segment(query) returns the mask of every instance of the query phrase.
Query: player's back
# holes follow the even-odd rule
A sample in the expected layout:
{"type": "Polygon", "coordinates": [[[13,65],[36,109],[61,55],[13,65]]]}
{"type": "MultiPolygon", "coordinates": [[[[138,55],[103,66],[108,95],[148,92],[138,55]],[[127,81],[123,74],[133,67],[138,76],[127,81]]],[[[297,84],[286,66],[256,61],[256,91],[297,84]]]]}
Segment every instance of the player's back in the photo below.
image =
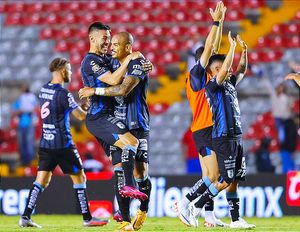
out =
{"type": "Polygon", "coordinates": [[[207,84],[211,77],[201,65],[199,60],[191,71],[187,74],[186,81],[186,94],[192,111],[193,119],[191,125],[191,131],[193,132],[209,127],[213,125],[212,114],[207,101],[204,88],[206,84],[207,84]]]}
{"type": "Polygon", "coordinates": [[[42,121],[42,134],[40,142],[40,147],[48,149],[58,149],[67,148],[73,145],[72,139],[70,131],[69,114],[78,106],[73,97],[71,93],[70,93],[59,84],[46,83],[41,89],[39,94],[41,115],[42,121]]]}
{"type": "MultiPolygon", "coordinates": [[[[81,64],[81,71],[82,79],[84,86],[95,88],[100,87],[107,87],[107,84],[99,80],[99,77],[109,71],[112,71],[111,64],[111,56],[105,54],[101,56],[94,53],[87,53],[83,60],[81,64]]],[[[112,106],[113,99],[110,97],[96,95],[90,96],[91,104],[88,110],[88,114],[93,115],[97,114],[97,113],[106,111],[107,112],[112,113],[113,104],[112,106]]]]}

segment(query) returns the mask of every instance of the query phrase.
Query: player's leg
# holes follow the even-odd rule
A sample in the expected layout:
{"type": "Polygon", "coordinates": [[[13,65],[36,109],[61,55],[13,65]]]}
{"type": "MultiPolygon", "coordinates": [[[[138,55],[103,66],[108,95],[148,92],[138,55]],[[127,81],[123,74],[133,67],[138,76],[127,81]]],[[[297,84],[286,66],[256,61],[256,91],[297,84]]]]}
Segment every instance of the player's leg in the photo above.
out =
{"type": "Polygon", "coordinates": [[[107,225],[108,221],[92,217],[90,211],[88,203],[88,198],[86,188],[86,178],[85,174],[83,170],[82,163],[79,153],[75,147],[70,148],[61,150],[56,156],[57,162],[64,174],[69,174],[71,178],[73,183],[73,187],[80,207],[83,219],[83,226],[100,226],[107,225]]]}
{"type": "Polygon", "coordinates": [[[22,215],[21,219],[19,221],[19,226],[24,227],[42,227],[34,223],[31,219],[31,215],[36,206],[37,202],[39,196],[49,184],[51,180],[52,172],[55,168],[57,165],[57,163],[53,156],[56,155],[52,153],[51,150],[44,149],[40,149],[39,152],[39,161],[38,165],[39,167],[36,179],[29,193],[24,212],[22,215]]]}
{"type": "Polygon", "coordinates": [[[256,226],[252,224],[248,224],[245,220],[240,217],[240,215],[239,211],[240,201],[237,190],[238,190],[238,185],[239,181],[245,181],[246,169],[246,159],[243,152],[243,147],[241,139],[239,142],[238,140],[238,153],[236,159],[235,180],[230,184],[226,190],[226,196],[229,206],[231,218],[230,228],[253,228],[256,226]]]}
{"type": "Polygon", "coordinates": [[[151,181],[148,170],[149,166],[149,155],[148,151],[149,137],[149,132],[147,132],[140,130],[135,130],[131,132],[139,139],[139,143],[138,150],[135,160],[135,164],[134,175],[138,184],[139,190],[144,193],[148,196],[148,199],[141,201],[141,204],[139,209],[135,217],[133,224],[135,230],[140,230],[142,227],[147,217],[147,215],[149,204],[152,186],[151,181]]]}

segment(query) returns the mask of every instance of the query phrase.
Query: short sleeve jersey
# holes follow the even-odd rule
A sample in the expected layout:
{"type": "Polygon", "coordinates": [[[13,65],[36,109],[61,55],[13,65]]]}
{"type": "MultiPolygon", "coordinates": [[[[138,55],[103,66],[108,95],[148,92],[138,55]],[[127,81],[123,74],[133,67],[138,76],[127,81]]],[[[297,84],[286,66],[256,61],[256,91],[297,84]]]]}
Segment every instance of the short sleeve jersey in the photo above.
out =
{"type": "Polygon", "coordinates": [[[236,82],[236,76],[232,75],[230,79],[225,81],[222,85],[218,85],[215,77],[211,79],[205,88],[205,92],[210,106],[212,111],[214,124],[213,128],[212,137],[215,138],[227,136],[226,137],[238,136],[242,134],[241,119],[240,110],[237,95],[236,88],[235,90],[236,82]]]}
{"type": "MultiPolygon", "coordinates": [[[[100,87],[107,87],[108,85],[100,80],[99,78],[107,72],[112,71],[111,64],[111,59],[112,59],[110,55],[98,55],[94,53],[88,53],[84,58],[81,64],[81,71],[82,79],[84,86],[95,88],[100,87]]],[[[88,114],[94,115],[100,112],[105,111],[113,111],[113,98],[109,97],[102,96],[96,95],[90,96],[90,106],[88,110],[88,114]]]]}
{"type": "Polygon", "coordinates": [[[48,149],[59,149],[68,148],[73,145],[74,145],[70,131],[70,126],[69,117],[71,112],[78,107],[78,106],[73,97],[73,95],[59,84],[48,83],[42,87],[39,94],[41,115],[42,123],[42,134],[40,142],[40,147],[48,149]]]}
{"type": "MultiPolygon", "coordinates": [[[[124,78],[133,77],[139,79],[138,85],[125,97],[115,97],[115,107],[114,115],[121,120],[127,125],[130,130],[132,129],[143,128],[144,131],[149,131],[150,127],[149,126],[149,112],[148,107],[146,101],[146,96],[148,87],[149,77],[144,71],[142,67],[143,59],[134,59],[128,64],[128,68],[124,78]]],[[[114,64],[113,67],[117,68],[114,64]]]]}
{"type": "Polygon", "coordinates": [[[187,98],[189,102],[192,111],[193,119],[191,125],[191,131],[193,132],[209,127],[213,125],[212,116],[205,94],[205,90],[204,89],[205,85],[209,82],[210,78],[204,67],[203,68],[199,60],[192,69],[187,75],[186,82],[186,90],[187,98]]]}

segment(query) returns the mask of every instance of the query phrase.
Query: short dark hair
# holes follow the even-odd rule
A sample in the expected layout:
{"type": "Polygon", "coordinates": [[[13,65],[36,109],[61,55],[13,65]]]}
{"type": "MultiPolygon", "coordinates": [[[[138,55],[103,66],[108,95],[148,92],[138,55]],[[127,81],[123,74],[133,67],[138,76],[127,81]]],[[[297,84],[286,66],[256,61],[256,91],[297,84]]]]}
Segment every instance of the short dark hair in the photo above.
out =
{"type": "Polygon", "coordinates": [[[207,66],[209,67],[211,65],[215,62],[224,62],[224,61],[226,57],[226,55],[224,54],[214,54],[216,55],[212,55],[210,58],[207,66]]]}
{"type": "Polygon", "coordinates": [[[53,59],[49,65],[49,68],[50,72],[54,72],[58,70],[60,70],[65,67],[65,65],[70,63],[69,60],[68,60],[65,58],[59,58],[61,57],[53,59]]]}
{"type": "Polygon", "coordinates": [[[88,31],[88,33],[90,33],[95,30],[111,30],[109,26],[104,24],[100,22],[94,22],[89,26],[88,31]]]}
{"type": "Polygon", "coordinates": [[[199,60],[204,50],[204,48],[205,47],[201,46],[198,48],[197,49],[195,53],[195,61],[199,60]]]}

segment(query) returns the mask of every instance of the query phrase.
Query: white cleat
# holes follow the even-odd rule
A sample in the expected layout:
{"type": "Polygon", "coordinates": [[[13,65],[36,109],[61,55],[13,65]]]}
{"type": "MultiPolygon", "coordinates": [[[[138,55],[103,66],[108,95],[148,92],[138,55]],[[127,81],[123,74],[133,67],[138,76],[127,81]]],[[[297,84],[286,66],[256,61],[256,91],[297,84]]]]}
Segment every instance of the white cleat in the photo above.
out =
{"type": "Polygon", "coordinates": [[[229,224],[227,224],[221,221],[220,219],[214,218],[213,222],[204,221],[206,222],[204,222],[204,227],[208,228],[217,227],[229,227],[229,224]]]}
{"type": "Polygon", "coordinates": [[[250,224],[245,221],[245,220],[240,217],[239,216],[239,220],[234,222],[231,222],[229,227],[232,228],[240,228],[247,229],[251,229],[257,227],[253,224],[250,224]]]}
{"type": "Polygon", "coordinates": [[[22,227],[32,227],[41,228],[43,227],[39,225],[32,221],[31,219],[27,218],[21,218],[19,221],[19,226],[22,227]]]}
{"type": "Polygon", "coordinates": [[[191,211],[189,205],[185,206],[183,206],[178,202],[177,201],[174,205],[174,209],[178,215],[178,217],[181,221],[184,224],[189,227],[198,227],[198,220],[194,220],[194,216],[192,216],[191,211]]]}
{"type": "Polygon", "coordinates": [[[217,227],[229,227],[229,224],[225,223],[221,220],[216,218],[215,220],[216,226],[217,227]]]}

